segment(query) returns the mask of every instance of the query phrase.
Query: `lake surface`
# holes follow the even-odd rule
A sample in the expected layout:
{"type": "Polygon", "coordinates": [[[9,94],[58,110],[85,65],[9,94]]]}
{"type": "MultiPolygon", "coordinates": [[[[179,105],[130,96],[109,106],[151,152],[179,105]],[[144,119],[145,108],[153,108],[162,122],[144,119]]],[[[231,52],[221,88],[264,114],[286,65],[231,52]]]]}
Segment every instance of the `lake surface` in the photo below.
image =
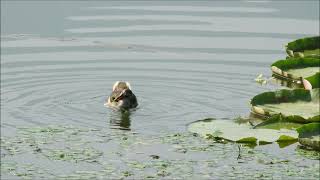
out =
{"type": "Polygon", "coordinates": [[[112,178],[202,178],[240,177],[295,178],[304,177],[319,179],[319,154],[303,150],[296,144],[280,149],[277,144],[261,146],[254,148],[242,147],[243,158],[238,161],[238,144],[220,144],[207,141],[186,132],[187,123],[210,117],[229,120],[239,117],[246,117],[250,114],[249,102],[252,97],[261,92],[283,87],[275,84],[260,85],[253,80],[259,74],[264,74],[267,78],[271,76],[270,64],[276,60],[285,58],[284,46],[290,41],[300,38],[319,34],[319,1],[283,1],[279,2],[267,1],[219,1],[215,2],[199,1],[129,1],[110,2],[94,1],[46,1],[1,1],[1,141],[2,173],[4,178],[25,177],[77,178],[81,177],[112,178]],[[111,110],[103,105],[112,88],[113,83],[118,80],[129,81],[140,105],[136,110],[123,114],[111,110]]]}

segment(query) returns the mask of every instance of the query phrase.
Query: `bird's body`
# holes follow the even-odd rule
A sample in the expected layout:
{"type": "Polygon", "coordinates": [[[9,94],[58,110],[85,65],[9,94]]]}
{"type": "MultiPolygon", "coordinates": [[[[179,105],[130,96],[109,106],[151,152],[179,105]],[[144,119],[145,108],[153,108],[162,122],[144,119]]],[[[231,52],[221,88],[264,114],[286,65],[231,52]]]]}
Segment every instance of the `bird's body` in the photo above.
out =
{"type": "Polygon", "coordinates": [[[106,105],[117,108],[128,109],[137,107],[138,104],[136,96],[132,92],[130,84],[127,82],[121,82],[117,81],[113,86],[113,89],[111,94],[108,98],[106,105]]]}

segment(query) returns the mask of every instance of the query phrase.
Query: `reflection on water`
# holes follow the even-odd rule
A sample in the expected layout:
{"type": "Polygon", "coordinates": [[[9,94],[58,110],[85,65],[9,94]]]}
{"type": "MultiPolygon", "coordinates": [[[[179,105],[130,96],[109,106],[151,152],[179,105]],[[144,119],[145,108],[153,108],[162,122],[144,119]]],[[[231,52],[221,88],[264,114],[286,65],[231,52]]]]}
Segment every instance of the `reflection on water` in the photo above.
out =
{"type": "Polygon", "coordinates": [[[131,130],[130,128],[131,122],[130,118],[131,112],[133,110],[124,110],[120,109],[122,110],[113,110],[110,114],[110,128],[113,129],[130,130],[131,130]]]}
{"type": "MultiPolygon", "coordinates": [[[[1,1],[1,31],[1,136],[15,135],[20,127],[31,127],[53,125],[90,129],[96,129],[102,131],[87,131],[69,132],[76,139],[66,145],[78,146],[74,142],[80,137],[91,141],[90,148],[102,153],[98,160],[101,164],[63,163],[69,159],[50,161],[40,154],[22,153],[19,157],[7,155],[1,159],[8,162],[16,161],[20,169],[22,164],[31,163],[48,168],[50,173],[41,174],[46,178],[35,178],[42,175],[36,171],[31,172],[35,175],[34,179],[58,179],[47,175],[69,174],[85,171],[90,173],[106,167],[104,163],[112,163],[117,171],[112,173],[105,171],[111,179],[119,179],[134,173],[129,179],[147,179],[149,168],[137,170],[126,165],[128,160],[148,160],[151,154],[159,156],[159,161],[168,160],[177,169],[165,168],[161,165],[160,178],[157,171],[154,179],[179,177],[183,179],[212,179],[236,174],[223,162],[234,163],[234,144],[222,145],[230,148],[230,151],[218,148],[221,144],[208,146],[216,151],[190,154],[189,151],[176,151],[162,143],[162,139],[158,139],[158,143],[153,143],[152,137],[164,137],[168,140],[167,134],[175,134],[172,141],[176,144],[177,140],[185,142],[178,145],[195,145],[189,150],[202,149],[202,144],[195,144],[176,134],[185,130],[187,124],[196,120],[210,117],[230,119],[239,116],[246,116],[250,111],[248,102],[256,94],[280,87],[256,84],[253,79],[258,74],[271,75],[269,65],[275,60],[284,58],[286,54],[283,48],[286,43],[295,39],[319,33],[319,1],[264,1],[258,4],[254,1],[155,1],[83,1],[79,2],[71,1],[1,1]],[[135,111],[114,111],[103,106],[114,82],[122,80],[129,81],[139,101],[139,108],[135,111]],[[212,166],[203,166],[207,159],[222,158],[213,162],[212,166]],[[167,177],[163,177],[162,169],[172,169],[167,177]],[[122,141],[124,135],[129,135],[129,141],[122,141]],[[133,143],[137,139],[150,144],[133,143]],[[189,162],[196,162],[193,168],[189,169],[189,162]],[[193,175],[192,177],[184,178],[184,175],[193,175]],[[187,166],[179,167],[179,163],[187,166]]],[[[287,177],[282,172],[258,167],[254,160],[251,165],[236,163],[227,165],[249,172],[259,172],[265,169],[270,172],[278,172],[278,176],[269,175],[274,178],[287,177]]],[[[295,158],[294,163],[307,167],[317,163],[301,160],[296,161],[294,150],[283,150],[286,157],[295,158]]],[[[61,139],[57,134],[58,143],[51,146],[55,153],[57,147],[63,149],[61,139]]],[[[37,144],[46,153],[50,153],[46,144],[37,144]]],[[[301,167],[294,166],[293,171],[299,172],[301,167]]],[[[14,151],[14,147],[9,142],[8,147],[14,151]]],[[[279,153],[279,147],[273,151],[279,153]]],[[[263,151],[271,149],[262,147],[263,151]]],[[[23,175],[32,171],[19,173],[23,175]]],[[[306,168],[301,170],[307,174],[306,168]]],[[[198,138],[195,143],[201,143],[198,138]]],[[[296,174],[293,178],[302,176],[296,174]]],[[[8,177],[14,173],[7,173],[8,177]]],[[[64,133],[63,137],[68,138],[64,133]]]]}

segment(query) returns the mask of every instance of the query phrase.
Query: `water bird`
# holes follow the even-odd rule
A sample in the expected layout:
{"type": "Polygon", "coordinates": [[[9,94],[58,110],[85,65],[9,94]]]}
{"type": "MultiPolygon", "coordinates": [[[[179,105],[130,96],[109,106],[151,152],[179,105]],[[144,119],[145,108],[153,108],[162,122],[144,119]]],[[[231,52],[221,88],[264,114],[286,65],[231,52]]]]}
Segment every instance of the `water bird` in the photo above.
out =
{"type": "Polygon", "coordinates": [[[112,92],[108,98],[106,103],[104,104],[110,107],[118,108],[123,109],[127,109],[134,108],[138,106],[137,98],[136,97],[132,91],[131,86],[129,82],[118,81],[114,83],[112,90],[112,92]]]}

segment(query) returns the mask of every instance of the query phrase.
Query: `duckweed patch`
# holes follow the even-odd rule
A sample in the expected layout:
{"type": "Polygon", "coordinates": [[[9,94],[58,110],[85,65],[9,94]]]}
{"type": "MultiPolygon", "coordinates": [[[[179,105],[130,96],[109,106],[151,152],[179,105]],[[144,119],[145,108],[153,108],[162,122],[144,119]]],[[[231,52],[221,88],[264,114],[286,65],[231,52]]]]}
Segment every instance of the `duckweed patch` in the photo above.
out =
{"type": "MultiPolygon", "coordinates": [[[[54,179],[102,179],[106,177],[113,179],[172,179],[178,177],[185,179],[192,179],[197,177],[216,178],[255,177],[259,171],[259,177],[272,178],[285,178],[290,177],[315,179],[320,177],[315,170],[319,168],[317,160],[301,155],[308,150],[298,149],[286,157],[276,157],[260,148],[253,148],[246,146],[240,146],[241,159],[237,159],[239,151],[237,143],[221,143],[217,140],[198,137],[192,133],[186,132],[153,136],[143,136],[127,131],[104,129],[85,129],[74,127],[51,126],[40,128],[21,128],[15,137],[1,137],[1,149],[6,152],[1,161],[1,174],[4,179],[16,178],[33,179],[49,178],[54,179]],[[52,166],[37,165],[38,160],[46,162],[52,166]],[[10,147],[14,147],[13,153],[9,153],[10,147]],[[303,168],[297,165],[303,163],[303,168]],[[284,164],[290,168],[283,168],[284,164]],[[82,166],[88,167],[83,170],[82,166]]],[[[310,157],[317,156],[317,154],[309,154],[310,157]]]]}
{"type": "Polygon", "coordinates": [[[299,143],[306,147],[314,149],[320,151],[320,123],[308,123],[310,124],[306,124],[299,128],[297,130],[299,134],[299,143]]]}
{"type": "Polygon", "coordinates": [[[122,172],[124,177],[128,177],[133,175],[133,173],[129,171],[125,171],[123,172],[122,172]]]}
{"type": "Polygon", "coordinates": [[[77,179],[81,180],[94,179],[104,179],[102,178],[107,177],[107,174],[102,173],[104,172],[96,171],[76,171],[75,173],[68,175],[66,175],[58,176],[58,179],[65,180],[73,179],[75,180],[77,179]]]}
{"type": "Polygon", "coordinates": [[[17,168],[17,163],[13,162],[1,162],[1,174],[9,173],[16,170],[17,168]]]}
{"type": "Polygon", "coordinates": [[[54,160],[72,161],[75,162],[82,161],[93,162],[97,162],[97,160],[96,159],[100,157],[102,154],[103,153],[92,148],[83,148],[83,149],[79,147],[80,148],[73,149],[75,148],[70,148],[54,150],[49,150],[44,152],[44,155],[48,157],[49,159],[54,160]]]}
{"type": "Polygon", "coordinates": [[[297,146],[296,151],[295,151],[297,155],[308,159],[315,160],[320,160],[320,151],[316,151],[312,150],[309,149],[304,147],[305,146],[297,146]]]}

